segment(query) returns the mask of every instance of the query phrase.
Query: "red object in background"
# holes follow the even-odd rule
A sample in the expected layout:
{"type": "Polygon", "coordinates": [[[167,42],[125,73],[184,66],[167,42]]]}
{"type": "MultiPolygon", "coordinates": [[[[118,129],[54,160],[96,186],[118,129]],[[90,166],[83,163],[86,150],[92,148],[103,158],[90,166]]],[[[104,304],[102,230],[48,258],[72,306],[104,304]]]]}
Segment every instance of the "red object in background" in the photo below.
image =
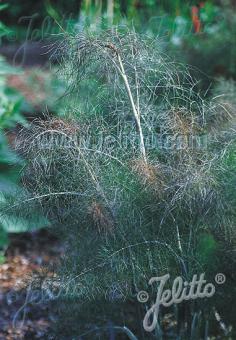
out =
{"type": "Polygon", "coordinates": [[[194,27],[194,31],[195,33],[199,33],[201,29],[201,22],[199,16],[199,8],[196,6],[192,6],[191,11],[193,27],[194,27]]]}

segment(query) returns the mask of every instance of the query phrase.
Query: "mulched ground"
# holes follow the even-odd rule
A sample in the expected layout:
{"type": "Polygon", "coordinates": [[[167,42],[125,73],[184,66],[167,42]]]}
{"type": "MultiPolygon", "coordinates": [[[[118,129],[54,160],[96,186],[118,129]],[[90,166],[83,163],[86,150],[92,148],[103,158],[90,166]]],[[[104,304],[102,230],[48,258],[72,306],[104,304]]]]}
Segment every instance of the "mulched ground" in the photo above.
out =
{"type": "Polygon", "coordinates": [[[44,229],[38,232],[14,234],[10,235],[10,245],[7,250],[5,263],[0,265],[0,340],[20,340],[47,339],[47,334],[50,330],[50,322],[53,321],[54,317],[49,310],[47,305],[43,304],[26,304],[27,298],[27,286],[32,276],[44,272],[44,268],[55,264],[63,253],[63,247],[57,239],[44,229]]]}

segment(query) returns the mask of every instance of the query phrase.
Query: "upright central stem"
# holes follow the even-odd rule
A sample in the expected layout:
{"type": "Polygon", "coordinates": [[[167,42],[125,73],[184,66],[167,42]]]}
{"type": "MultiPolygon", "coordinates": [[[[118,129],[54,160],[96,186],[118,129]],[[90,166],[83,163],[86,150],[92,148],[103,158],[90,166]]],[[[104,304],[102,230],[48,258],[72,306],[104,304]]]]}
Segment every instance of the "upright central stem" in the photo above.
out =
{"type": "Polygon", "coordinates": [[[119,66],[115,63],[113,59],[111,59],[115,66],[119,72],[125,84],[126,89],[129,98],[136,123],[139,134],[140,142],[140,151],[142,156],[145,163],[147,163],[147,160],[145,147],[144,140],[141,123],[141,116],[139,111],[136,107],[132,93],[128,80],[124,67],[121,57],[117,49],[113,44],[109,43],[105,44],[105,47],[111,49],[116,54],[118,61],[119,66]]]}
{"type": "Polygon", "coordinates": [[[120,68],[119,70],[122,77],[124,81],[125,85],[131,104],[131,105],[135,119],[137,126],[139,134],[140,140],[140,150],[145,163],[147,163],[146,153],[142,128],[141,124],[140,115],[135,105],[134,100],[130,87],[124,68],[124,66],[121,58],[118,52],[117,54],[118,60],[120,68]]]}

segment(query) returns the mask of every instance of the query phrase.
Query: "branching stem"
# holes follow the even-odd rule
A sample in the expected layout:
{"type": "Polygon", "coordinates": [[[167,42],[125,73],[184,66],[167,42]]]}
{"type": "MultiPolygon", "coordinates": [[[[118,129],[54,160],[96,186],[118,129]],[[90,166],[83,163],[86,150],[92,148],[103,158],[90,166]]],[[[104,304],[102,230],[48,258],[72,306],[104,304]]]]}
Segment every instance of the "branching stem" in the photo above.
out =
{"type": "MultiPolygon", "coordinates": [[[[118,65],[114,63],[124,82],[125,86],[131,105],[133,113],[136,123],[139,135],[140,141],[140,151],[144,161],[147,163],[146,151],[144,142],[144,138],[142,129],[141,120],[141,116],[139,108],[139,102],[137,103],[137,107],[136,107],[132,92],[130,86],[125,70],[123,62],[118,50],[117,49],[114,45],[110,44],[106,44],[105,47],[110,49],[114,51],[116,54],[118,61],[118,65]]],[[[136,78],[136,84],[137,82],[137,76],[136,78]]],[[[138,97],[137,100],[138,102],[138,97]]]]}
{"type": "Polygon", "coordinates": [[[117,57],[118,55],[118,61],[120,66],[119,70],[122,78],[124,81],[125,85],[130,101],[132,109],[137,126],[139,134],[140,140],[140,150],[145,163],[147,163],[146,152],[145,147],[143,134],[142,129],[140,116],[141,116],[136,107],[130,87],[124,67],[122,60],[118,52],[117,57]]]}

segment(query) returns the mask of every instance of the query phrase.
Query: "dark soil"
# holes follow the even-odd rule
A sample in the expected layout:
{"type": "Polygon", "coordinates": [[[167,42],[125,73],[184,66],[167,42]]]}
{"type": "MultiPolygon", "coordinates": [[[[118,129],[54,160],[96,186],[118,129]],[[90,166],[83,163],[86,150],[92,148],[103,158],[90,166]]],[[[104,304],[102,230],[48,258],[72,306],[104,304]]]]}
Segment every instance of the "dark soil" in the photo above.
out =
{"type": "MultiPolygon", "coordinates": [[[[10,245],[7,249],[5,263],[0,265],[0,303],[1,307],[0,318],[0,340],[19,340],[48,339],[47,335],[50,330],[50,324],[54,317],[46,304],[39,303],[35,304],[26,304],[27,298],[27,288],[33,275],[41,275],[46,272],[46,268],[55,264],[63,253],[63,248],[60,243],[55,237],[45,230],[32,233],[23,233],[10,235],[10,245]]],[[[51,273],[47,270],[47,276],[51,273]]]]}

